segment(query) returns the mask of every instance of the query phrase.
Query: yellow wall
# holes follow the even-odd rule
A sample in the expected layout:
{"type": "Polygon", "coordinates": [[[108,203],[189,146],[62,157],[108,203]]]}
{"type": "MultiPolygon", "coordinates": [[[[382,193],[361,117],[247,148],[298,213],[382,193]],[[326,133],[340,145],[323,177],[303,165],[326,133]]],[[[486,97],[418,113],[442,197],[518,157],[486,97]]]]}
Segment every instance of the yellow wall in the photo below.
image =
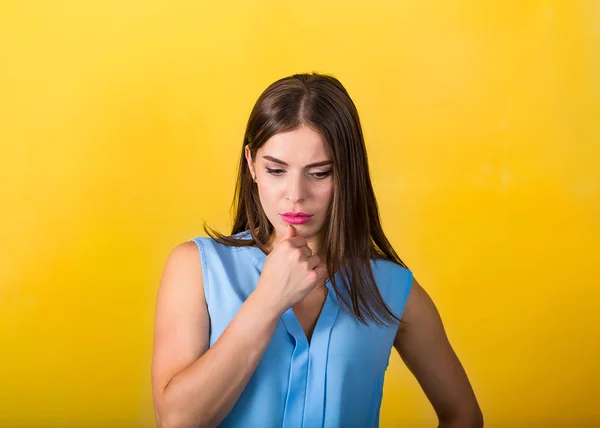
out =
{"type": "MultiPolygon", "coordinates": [[[[452,342],[469,373],[490,427],[535,426],[591,426],[600,424],[599,324],[600,230],[600,7],[598,1],[380,1],[236,2],[98,0],[94,1],[9,1],[0,2],[0,426],[153,426],[149,373],[155,291],[166,256],[175,244],[201,234],[203,219],[227,232],[234,176],[245,123],[256,97],[271,81],[294,72],[315,71],[333,73],[347,86],[362,115],[374,181],[385,227],[395,247],[437,302],[452,342]]],[[[432,426],[435,417],[416,382],[394,353],[385,389],[381,426],[432,426]]]]}

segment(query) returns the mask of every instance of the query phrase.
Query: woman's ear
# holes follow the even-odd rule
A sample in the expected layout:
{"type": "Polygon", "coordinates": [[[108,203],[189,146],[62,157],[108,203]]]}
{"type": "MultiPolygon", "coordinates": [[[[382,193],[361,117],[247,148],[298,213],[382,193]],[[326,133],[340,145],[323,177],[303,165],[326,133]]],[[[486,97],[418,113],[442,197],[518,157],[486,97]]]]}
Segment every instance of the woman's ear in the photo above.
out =
{"type": "Polygon", "coordinates": [[[245,157],[253,180],[255,180],[256,176],[254,165],[251,154],[251,150],[249,148],[247,144],[245,147],[245,157]]]}

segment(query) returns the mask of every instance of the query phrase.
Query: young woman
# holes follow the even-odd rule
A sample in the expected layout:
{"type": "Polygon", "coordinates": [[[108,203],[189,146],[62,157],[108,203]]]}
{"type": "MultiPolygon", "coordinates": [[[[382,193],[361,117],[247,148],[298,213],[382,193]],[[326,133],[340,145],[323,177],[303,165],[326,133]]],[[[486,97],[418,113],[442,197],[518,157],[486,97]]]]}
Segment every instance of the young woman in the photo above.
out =
{"type": "Polygon", "coordinates": [[[252,110],[245,134],[234,201],[235,220],[231,236],[204,229],[210,237],[199,237],[178,245],[167,258],[157,298],[152,376],[154,404],[159,427],[378,427],[384,375],[393,346],[421,385],[439,418],[439,427],[482,427],[483,417],[465,372],[450,345],[433,302],[395,252],[383,232],[369,174],[366,150],[356,107],[340,82],[329,75],[302,74],[280,79],[265,90],[252,110]]]}

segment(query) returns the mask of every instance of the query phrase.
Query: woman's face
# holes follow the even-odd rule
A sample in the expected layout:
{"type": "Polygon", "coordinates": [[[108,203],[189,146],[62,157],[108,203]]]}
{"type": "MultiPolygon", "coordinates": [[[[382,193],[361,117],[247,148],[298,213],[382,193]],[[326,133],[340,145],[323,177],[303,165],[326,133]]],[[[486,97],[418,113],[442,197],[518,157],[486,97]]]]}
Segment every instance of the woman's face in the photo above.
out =
{"type": "Polygon", "coordinates": [[[307,126],[303,125],[292,131],[273,135],[257,152],[255,162],[251,159],[250,151],[246,145],[245,154],[251,173],[255,178],[263,210],[275,229],[275,240],[282,236],[288,224],[293,224],[297,235],[314,239],[319,237],[328,221],[328,213],[334,190],[333,167],[327,145],[318,132],[307,126]]]}

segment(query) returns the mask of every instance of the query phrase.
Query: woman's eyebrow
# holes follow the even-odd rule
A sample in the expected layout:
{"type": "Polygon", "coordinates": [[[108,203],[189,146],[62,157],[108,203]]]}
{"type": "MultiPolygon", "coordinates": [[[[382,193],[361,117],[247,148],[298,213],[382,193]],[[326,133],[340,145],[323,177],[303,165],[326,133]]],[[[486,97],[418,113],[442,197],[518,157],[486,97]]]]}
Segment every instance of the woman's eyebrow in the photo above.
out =
{"type": "MultiPolygon", "coordinates": [[[[326,161],[321,161],[309,164],[304,167],[308,168],[322,166],[328,165],[333,163],[331,160],[324,160],[326,161]]],[[[266,155],[262,158],[285,166],[289,166],[287,163],[274,157],[267,155],[266,155]]]]}

